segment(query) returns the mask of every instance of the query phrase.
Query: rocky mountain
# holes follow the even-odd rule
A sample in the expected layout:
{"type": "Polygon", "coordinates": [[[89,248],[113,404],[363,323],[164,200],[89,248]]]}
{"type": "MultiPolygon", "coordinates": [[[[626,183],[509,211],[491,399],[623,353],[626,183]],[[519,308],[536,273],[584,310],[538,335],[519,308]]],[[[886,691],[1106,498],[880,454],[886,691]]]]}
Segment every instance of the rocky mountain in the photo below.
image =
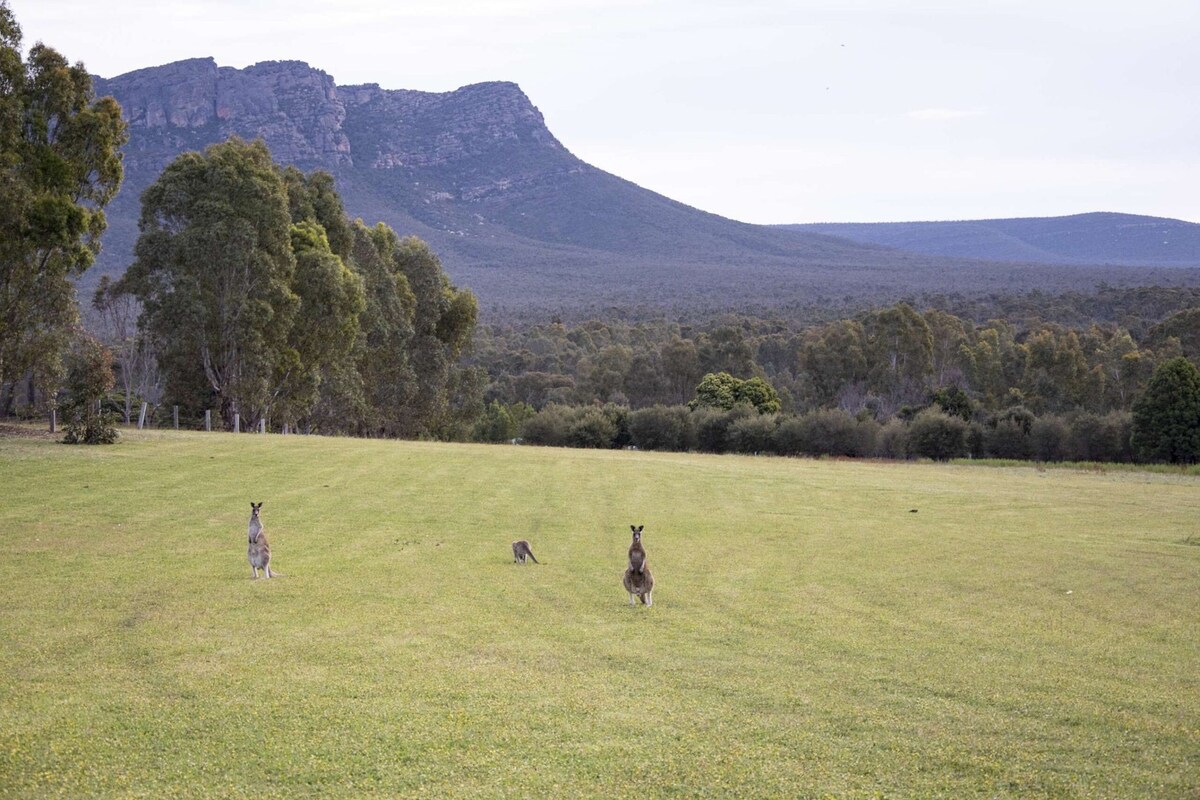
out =
{"type": "Polygon", "coordinates": [[[1117,264],[1174,267],[1200,267],[1200,224],[1172,219],[1116,213],[1098,212],[1050,218],[1024,218],[964,221],[853,224],[805,224],[782,226],[796,231],[829,234],[865,244],[872,244],[940,256],[1053,264],[1117,264]]]}
{"type": "Polygon", "coordinates": [[[332,172],[350,213],[372,223],[382,219],[402,234],[415,234],[431,242],[456,282],[474,289],[486,311],[523,313],[529,310],[582,312],[611,306],[716,308],[822,302],[823,298],[894,296],[915,290],[982,291],[1028,285],[1042,288],[1147,279],[1120,269],[1081,272],[1021,265],[962,264],[825,235],[821,232],[744,224],[689,207],[591,166],[572,155],[549,131],[541,114],[515,83],[482,83],[443,93],[384,89],[374,84],[338,86],[330,75],[299,61],[265,62],[242,69],[219,67],[213,59],[192,59],[95,81],[96,94],[116,97],[130,124],[125,186],[108,209],[110,227],[98,265],[83,281],[84,290],[102,274],[120,273],[131,260],[136,239],[139,195],[175,156],[235,136],[264,139],[277,161],[332,172]]]}

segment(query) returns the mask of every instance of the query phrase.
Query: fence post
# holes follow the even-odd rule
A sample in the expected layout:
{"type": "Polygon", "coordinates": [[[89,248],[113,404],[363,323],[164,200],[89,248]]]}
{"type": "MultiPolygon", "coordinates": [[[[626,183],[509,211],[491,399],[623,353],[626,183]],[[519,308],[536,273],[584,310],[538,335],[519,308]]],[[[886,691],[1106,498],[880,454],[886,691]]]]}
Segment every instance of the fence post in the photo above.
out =
{"type": "Polygon", "coordinates": [[[144,426],[146,416],[148,407],[148,403],[142,402],[137,427],[138,430],[142,430],[144,426]]]}
{"type": "Polygon", "coordinates": [[[289,433],[289,423],[284,422],[282,428],[282,434],[284,435],[288,435],[289,433]]]}
{"type": "Polygon", "coordinates": [[[49,433],[56,433],[57,429],[56,409],[52,407],[50,410],[50,420],[49,433]]]}
{"type": "Polygon", "coordinates": [[[174,428],[177,432],[179,429],[179,409],[178,405],[173,405],[173,420],[174,428]]]}
{"type": "Polygon", "coordinates": [[[211,432],[211,409],[205,409],[205,432],[211,432]]]}
{"type": "Polygon", "coordinates": [[[240,433],[240,412],[235,412],[234,417],[234,433],[240,433]]]}
{"type": "Polygon", "coordinates": [[[265,418],[260,418],[259,425],[259,434],[265,434],[266,432],[265,422],[265,418]]]}

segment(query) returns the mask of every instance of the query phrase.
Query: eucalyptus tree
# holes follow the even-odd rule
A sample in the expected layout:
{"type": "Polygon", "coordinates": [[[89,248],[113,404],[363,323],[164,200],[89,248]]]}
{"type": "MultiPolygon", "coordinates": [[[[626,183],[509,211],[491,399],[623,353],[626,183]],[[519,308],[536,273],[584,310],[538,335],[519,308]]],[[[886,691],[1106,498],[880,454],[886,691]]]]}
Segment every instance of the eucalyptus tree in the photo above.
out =
{"type": "Polygon", "coordinates": [[[71,64],[53,48],[38,42],[22,61],[22,32],[7,3],[0,0],[0,385],[18,379],[30,369],[51,385],[62,374],[62,354],[79,317],[72,280],[93,264],[106,223],[103,209],[117,192],[123,176],[120,149],[127,137],[119,106],[112,98],[95,99],[90,76],[82,63],[71,64]]]}
{"type": "Polygon", "coordinates": [[[144,306],[143,323],[158,345],[168,395],[191,396],[201,377],[218,405],[227,427],[233,425],[234,415],[260,412],[270,406],[272,383],[282,360],[286,359],[292,325],[301,302],[292,285],[297,263],[293,254],[288,192],[266,146],[260,141],[250,143],[235,138],[209,147],[204,153],[190,152],[179,155],[144,193],[135,261],[122,279],[144,306]]]}

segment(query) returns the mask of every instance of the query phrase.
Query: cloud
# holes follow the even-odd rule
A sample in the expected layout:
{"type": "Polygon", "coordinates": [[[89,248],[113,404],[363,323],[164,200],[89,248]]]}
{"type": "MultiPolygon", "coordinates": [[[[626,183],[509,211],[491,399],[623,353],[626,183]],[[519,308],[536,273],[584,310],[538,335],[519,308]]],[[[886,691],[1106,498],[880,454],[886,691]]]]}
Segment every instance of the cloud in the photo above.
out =
{"type": "Polygon", "coordinates": [[[927,108],[907,112],[906,117],[922,121],[945,121],[980,116],[984,113],[977,110],[967,110],[943,108],[927,108]]]}

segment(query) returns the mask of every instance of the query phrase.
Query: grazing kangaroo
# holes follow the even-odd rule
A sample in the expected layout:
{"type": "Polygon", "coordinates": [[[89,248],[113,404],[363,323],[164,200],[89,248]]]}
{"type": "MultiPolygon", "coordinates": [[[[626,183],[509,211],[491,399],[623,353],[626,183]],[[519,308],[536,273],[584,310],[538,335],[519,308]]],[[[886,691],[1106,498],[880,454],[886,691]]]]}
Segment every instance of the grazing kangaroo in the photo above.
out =
{"type": "Polygon", "coordinates": [[[623,578],[623,584],[630,597],[630,605],[636,605],[635,598],[640,599],[642,603],[648,606],[652,605],[652,592],[654,585],[654,578],[646,563],[646,553],[641,541],[641,537],[644,526],[631,526],[633,540],[628,552],[629,562],[623,578]]]}
{"type": "Polygon", "coordinates": [[[263,503],[256,504],[251,502],[252,510],[248,527],[248,559],[251,566],[254,580],[258,578],[258,570],[263,569],[266,578],[272,578],[273,574],[269,566],[271,558],[270,547],[261,521],[260,514],[263,503]]]}
{"type": "Polygon", "coordinates": [[[526,563],[526,558],[530,559],[535,563],[539,563],[532,552],[529,542],[525,540],[518,540],[511,543],[515,563],[526,563]]]}
{"type": "Polygon", "coordinates": [[[639,572],[643,570],[646,557],[645,551],[641,542],[641,536],[644,525],[638,526],[631,525],[632,537],[632,541],[628,553],[629,569],[639,572]]]}

